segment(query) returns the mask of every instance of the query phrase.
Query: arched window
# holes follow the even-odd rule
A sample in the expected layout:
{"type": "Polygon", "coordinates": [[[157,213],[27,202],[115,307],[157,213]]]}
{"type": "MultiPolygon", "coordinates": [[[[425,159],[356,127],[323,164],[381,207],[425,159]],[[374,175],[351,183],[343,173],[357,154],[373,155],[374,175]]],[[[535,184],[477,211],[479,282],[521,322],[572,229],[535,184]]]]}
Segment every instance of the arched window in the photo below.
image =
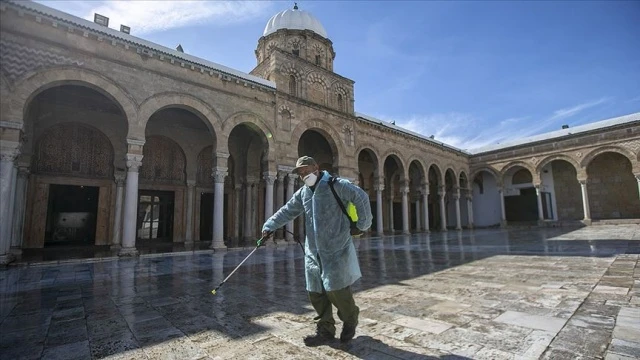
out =
{"type": "Polygon", "coordinates": [[[294,75],[290,75],[289,78],[289,91],[290,95],[295,96],[297,96],[297,88],[296,79],[294,75]]]}
{"type": "Polygon", "coordinates": [[[343,111],[344,111],[344,107],[343,98],[341,94],[338,94],[337,97],[337,104],[338,110],[343,111]]]}
{"type": "Polygon", "coordinates": [[[321,65],[321,59],[320,55],[315,55],[315,64],[319,66],[321,65]]]}

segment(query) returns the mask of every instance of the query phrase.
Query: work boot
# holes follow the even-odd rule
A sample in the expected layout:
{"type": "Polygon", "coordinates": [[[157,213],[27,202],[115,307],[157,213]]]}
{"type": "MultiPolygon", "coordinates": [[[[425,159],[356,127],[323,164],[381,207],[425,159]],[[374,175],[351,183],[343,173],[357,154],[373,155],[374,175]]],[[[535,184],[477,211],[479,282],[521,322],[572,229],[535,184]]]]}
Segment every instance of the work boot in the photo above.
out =
{"type": "Polygon", "coordinates": [[[329,343],[331,341],[334,339],[334,334],[331,333],[323,328],[317,327],[316,329],[316,333],[313,335],[306,336],[303,340],[306,346],[313,347],[329,343]]]}
{"type": "Polygon", "coordinates": [[[355,335],[357,324],[358,323],[352,324],[345,324],[347,323],[343,324],[343,328],[340,337],[340,341],[343,342],[347,342],[351,340],[355,335]]]}

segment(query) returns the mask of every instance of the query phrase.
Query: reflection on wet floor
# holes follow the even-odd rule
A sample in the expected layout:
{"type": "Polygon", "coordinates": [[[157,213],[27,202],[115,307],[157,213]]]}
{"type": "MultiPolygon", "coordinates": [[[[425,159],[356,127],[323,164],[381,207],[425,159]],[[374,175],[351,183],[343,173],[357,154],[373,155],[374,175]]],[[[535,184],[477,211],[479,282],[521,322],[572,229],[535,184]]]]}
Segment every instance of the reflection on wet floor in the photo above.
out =
{"type": "MultiPolygon", "coordinates": [[[[508,231],[499,229],[366,238],[355,241],[363,276],[354,286],[362,311],[361,339],[350,348],[307,349],[301,343],[302,334],[312,332],[311,310],[304,287],[303,252],[297,244],[270,246],[258,250],[224,285],[215,296],[210,293],[253,249],[242,249],[220,252],[178,253],[55,265],[22,266],[15,265],[0,271],[0,326],[3,330],[0,353],[10,359],[17,354],[34,358],[50,356],[96,358],[118,354],[142,359],[169,352],[185,357],[242,356],[290,353],[305,358],[343,357],[345,351],[356,357],[366,358],[367,345],[382,347],[381,351],[403,357],[428,354],[437,358],[452,354],[475,357],[486,353],[519,355],[530,354],[532,345],[546,342],[545,349],[561,328],[535,330],[535,326],[520,328],[515,338],[529,339],[528,348],[513,347],[501,349],[488,338],[474,339],[475,345],[464,348],[459,342],[492,324],[500,324],[502,331],[511,318],[528,314],[540,317],[547,323],[566,322],[589,295],[591,291],[619,255],[640,253],[640,226],[635,225],[576,229],[558,228],[508,231]],[[528,284],[505,292],[516,280],[528,284]],[[425,333],[444,337],[437,341],[423,338],[425,333]],[[554,292],[563,287],[567,290],[559,294],[554,292]]],[[[615,293],[615,301],[637,301],[633,280],[624,296],[615,293]]],[[[621,262],[638,260],[636,254],[621,262]]]]}

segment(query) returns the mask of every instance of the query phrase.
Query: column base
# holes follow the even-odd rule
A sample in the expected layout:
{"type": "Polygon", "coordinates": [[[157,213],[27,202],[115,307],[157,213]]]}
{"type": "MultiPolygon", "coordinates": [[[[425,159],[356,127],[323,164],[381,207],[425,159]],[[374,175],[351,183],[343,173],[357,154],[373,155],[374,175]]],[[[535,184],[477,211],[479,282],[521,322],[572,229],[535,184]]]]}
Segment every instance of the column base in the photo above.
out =
{"type": "Polygon", "coordinates": [[[402,234],[405,235],[411,235],[411,233],[408,229],[407,231],[403,231],[402,234]]]}
{"type": "Polygon", "coordinates": [[[507,222],[508,221],[504,220],[500,222],[500,227],[502,228],[506,228],[507,226],[507,222]]]}
{"type": "Polygon", "coordinates": [[[12,262],[15,261],[15,255],[12,254],[12,253],[8,253],[4,255],[0,255],[0,265],[7,265],[12,262]]]}
{"type": "MultiPolygon", "coordinates": [[[[227,248],[222,240],[217,240],[219,241],[213,240],[210,246],[210,249],[217,250],[222,250],[227,248]]],[[[255,243],[251,245],[254,247],[255,247],[255,243]]],[[[245,244],[247,243],[246,241],[245,244]]]]}
{"type": "Polygon", "coordinates": [[[122,247],[118,253],[118,256],[125,257],[125,256],[134,257],[139,256],[139,252],[138,251],[135,247],[129,248],[122,247]]]}
{"type": "Polygon", "coordinates": [[[462,227],[456,227],[455,230],[460,231],[462,230],[462,227]]]}
{"type": "Polygon", "coordinates": [[[585,225],[590,226],[588,225],[592,225],[592,220],[590,219],[584,219],[580,221],[585,225]]]}

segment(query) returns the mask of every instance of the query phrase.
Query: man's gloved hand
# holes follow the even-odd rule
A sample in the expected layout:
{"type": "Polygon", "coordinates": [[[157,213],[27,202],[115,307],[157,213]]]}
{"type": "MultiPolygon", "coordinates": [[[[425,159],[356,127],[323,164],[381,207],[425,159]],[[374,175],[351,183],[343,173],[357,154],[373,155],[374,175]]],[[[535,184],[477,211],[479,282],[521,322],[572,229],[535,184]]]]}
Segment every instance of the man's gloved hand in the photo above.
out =
{"type": "Polygon", "coordinates": [[[257,241],[257,246],[259,247],[265,245],[268,239],[270,238],[273,233],[272,231],[263,231],[262,234],[262,238],[257,241]]]}

